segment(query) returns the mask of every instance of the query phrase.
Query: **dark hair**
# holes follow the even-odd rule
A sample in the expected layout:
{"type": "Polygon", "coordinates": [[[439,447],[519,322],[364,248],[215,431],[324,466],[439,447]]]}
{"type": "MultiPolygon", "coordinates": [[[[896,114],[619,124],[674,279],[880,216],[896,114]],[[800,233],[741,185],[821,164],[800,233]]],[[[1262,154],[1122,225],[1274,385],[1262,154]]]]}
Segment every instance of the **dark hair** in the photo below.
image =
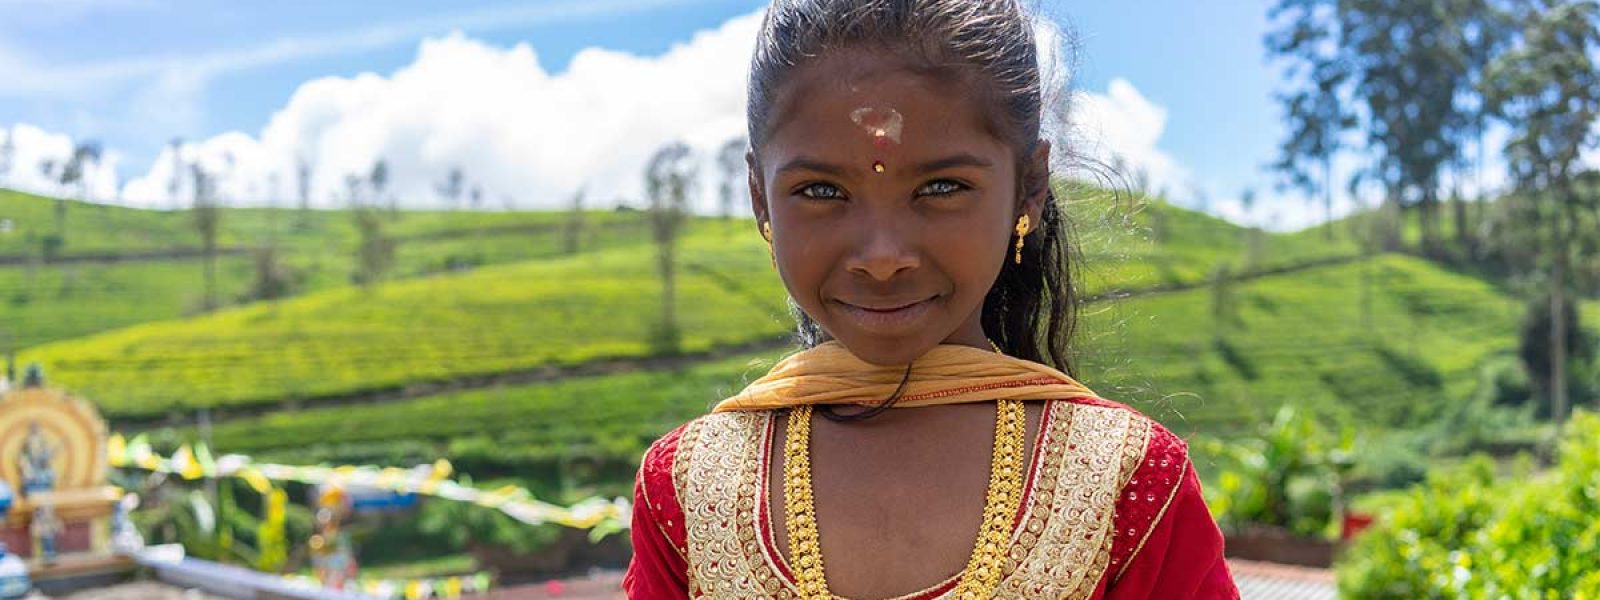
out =
{"type": "MultiPolygon", "coordinates": [[[[970,77],[994,109],[989,117],[997,133],[1013,147],[1020,168],[1029,165],[1049,121],[1065,113],[1066,86],[1048,82],[1041,66],[1041,53],[1047,60],[1060,56],[1050,47],[1042,54],[1033,15],[1017,0],[775,0],[766,12],[753,57],[748,90],[748,127],[752,148],[759,147],[767,132],[777,89],[793,70],[833,49],[867,47],[893,51],[930,73],[970,77]]],[[[1010,254],[985,299],[981,319],[988,336],[1008,355],[1049,365],[1069,374],[1076,374],[1070,343],[1076,325],[1078,298],[1072,282],[1077,262],[1066,232],[1068,225],[1046,175],[1018,169],[1020,200],[1046,186],[1042,222],[1025,237],[1022,264],[1013,264],[1010,254]]],[[[800,345],[810,348],[826,340],[826,333],[791,301],[800,345]]],[[[904,380],[899,391],[875,407],[849,418],[867,418],[891,406],[904,390],[904,380]]],[[[1052,154],[1068,156],[1066,148],[1052,147],[1052,154]]]]}

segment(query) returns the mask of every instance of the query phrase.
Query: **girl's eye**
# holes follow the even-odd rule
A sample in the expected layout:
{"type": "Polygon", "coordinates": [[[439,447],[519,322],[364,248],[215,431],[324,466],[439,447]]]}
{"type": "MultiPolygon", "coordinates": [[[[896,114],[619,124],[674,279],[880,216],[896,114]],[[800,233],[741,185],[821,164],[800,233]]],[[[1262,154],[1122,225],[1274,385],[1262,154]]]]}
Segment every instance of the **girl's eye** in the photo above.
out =
{"type": "Polygon", "coordinates": [[[965,185],[955,181],[946,179],[940,179],[925,184],[916,191],[916,196],[937,196],[951,194],[967,189],[965,185]]]}
{"type": "Polygon", "coordinates": [[[803,186],[799,191],[800,195],[808,198],[817,199],[839,199],[844,197],[842,190],[832,184],[822,183],[813,183],[803,186]]]}

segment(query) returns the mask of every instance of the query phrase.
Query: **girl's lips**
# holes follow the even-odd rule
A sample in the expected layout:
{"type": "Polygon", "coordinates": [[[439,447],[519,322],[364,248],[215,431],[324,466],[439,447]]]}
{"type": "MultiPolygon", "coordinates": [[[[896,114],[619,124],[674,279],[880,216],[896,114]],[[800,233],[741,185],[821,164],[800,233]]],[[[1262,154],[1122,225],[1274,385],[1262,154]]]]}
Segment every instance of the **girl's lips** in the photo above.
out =
{"type": "Polygon", "coordinates": [[[889,308],[871,308],[855,305],[841,301],[836,301],[847,317],[858,324],[862,329],[879,333],[894,333],[901,332],[914,325],[930,310],[933,298],[923,300],[905,305],[889,308]]]}

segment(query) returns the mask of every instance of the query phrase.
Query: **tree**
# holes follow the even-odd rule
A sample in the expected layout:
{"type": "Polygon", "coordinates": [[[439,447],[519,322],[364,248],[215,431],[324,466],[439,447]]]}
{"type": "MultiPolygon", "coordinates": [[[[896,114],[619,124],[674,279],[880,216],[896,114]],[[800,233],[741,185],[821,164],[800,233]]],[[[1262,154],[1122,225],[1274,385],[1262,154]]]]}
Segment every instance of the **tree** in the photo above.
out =
{"type": "Polygon", "coordinates": [[[1360,102],[1367,146],[1378,153],[1370,174],[1385,188],[1389,202],[1401,207],[1415,207],[1421,219],[1423,251],[1439,255],[1438,213],[1440,180],[1445,167],[1459,155],[1462,133],[1470,128],[1461,99],[1471,92],[1470,68],[1461,49],[1467,45],[1460,15],[1453,13],[1470,0],[1425,2],[1410,0],[1337,0],[1338,48],[1335,58],[1349,71],[1351,96],[1360,102]]]}
{"type": "Polygon", "coordinates": [[[1600,229],[1595,193],[1580,189],[1581,153],[1596,144],[1594,125],[1600,118],[1600,67],[1593,58],[1600,49],[1600,4],[1587,0],[1527,0],[1515,17],[1521,26],[1513,45],[1493,62],[1485,78],[1488,88],[1484,91],[1489,108],[1514,131],[1505,148],[1506,164],[1519,193],[1508,199],[1506,210],[1514,215],[1502,229],[1517,244],[1532,248],[1538,262],[1547,267],[1547,289],[1550,300],[1549,355],[1549,387],[1553,418],[1563,421],[1567,408],[1566,370],[1568,357],[1566,307],[1572,281],[1572,266],[1577,252],[1597,253],[1595,238],[1600,229]]]}
{"type": "Polygon", "coordinates": [[[281,184],[280,175],[275,172],[268,175],[266,202],[267,208],[267,243],[274,246],[278,241],[281,204],[281,184]]]}
{"type": "Polygon", "coordinates": [[[580,189],[573,197],[568,219],[564,231],[563,251],[567,254],[575,254],[580,250],[581,238],[585,227],[584,220],[584,201],[585,191],[580,189]]]}
{"type": "Polygon", "coordinates": [[[0,130],[0,134],[4,134],[4,140],[0,144],[0,177],[8,177],[12,167],[16,146],[14,129],[8,129],[6,130],[0,130]]]}
{"type": "Polygon", "coordinates": [[[296,187],[298,203],[298,227],[305,230],[309,225],[310,202],[312,175],[312,165],[303,157],[296,157],[296,187]]]}
{"type": "Polygon", "coordinates": [[[367,206],[362,197],[361,190],[364,180],[360,175],[350,174],[345,176],[347,207],[353,210],[367,206]]]}
{"type": "Polygon", "coordinates": [[[1238,320],[1233,288],[1233,277],[1229,263],[1219,263],[1214,265],[1209,275],[1209,282],[1211,290],[1211,308],[1213,324],[1213,341],[1219,345],[1226,342],[1226,334],[1238,320]]]}
{"type": "Polygon", "coordinates": [[[738,191],[747,189],[744,179],[746,166],[745,157],[747,142],[744,138],[738,137],[725,142],[718,153],[718,163],[721,173],[719,192],[722,219],[731,220],[735,204],[734,199],[738,191]]]}
{"type": "Polygon", "coordinates": [[[182,197],[180,193],[182,191],[183,181],[191,175],[186,172],[182,155],[183,141],[181,137],[175,137],[169,141],[169,151],[172,163],[171,168],[171,176],[168,182],[169,199],[175,209],[181,209],[183,205],[182,197]]]}
{"type": "Polygon", "coordinates": [[[1269,13],[1269,19],[1280,23],[1280,28],[1269,33],[1265,41],[1270,56],[1289,62],[1284,76],[1300,88],[1276,96],[1284,108],[1289,128],[1288,137],[1281,143],[1279,159],[1270,166],[1283,177],[1287,185],[1301,190],[1309,196],[1321,195],[1327,224],[1325,234],[1330,240],[1333,235],[1333,161],[1342,148],[1341,134],[1355,125],[1355,119],[1340,96],[1351,75],[1336,53],[1336,6],[1330,2],[1318,0],[1281,0],[1269,13]],[[1321,169],[1321,180],[1314,177],[1312,168],[1321,169]]]}
{"type": "Polygon", "coordinates": [[[218,233],[220,216],[215,197],[215,178],[198,163],[190,164],[190,172],[193,183],[193,203],[192,207],[193,223],[201,238],[203,251],[204,294],[202,308],[203,312],[210,312],[219,307],[216,288],[216,272],[218,253],[218,233]]]}
{"type": "Polygon", "coordinates": [[[657,246],[658,271],[662,281],[662,317],[654,342],[658,351],[671,353],[678,351],[680,334],[676,318],[675,301],[675,258],[676,242],[687,212],[687,199],[696,169],[689,147],[681,142],[674,142],[658,150],[649,161],[646,170],[646,191],[649,197],[653,238],[657,246]]]}
{"type": "MultiPolygon", "coordinates": [[[[68,187],[76,186],[79,201],[87,200],[88,190],[88,171],[91,165],[99,161],[101,153],[98,143],[91,141],[76,144],[70,158],[64,163],[59,172],[59,184],[68,187]]],[[[65,223],[68,204],[65,197],[57,196],[55,203],[56,234],[61,237],[63,244],[66,240],[65,231],[65,223]]]]}
{"type": "Polygon", "coordinates": [[[1240,202],[1246,214],[1250,216],[1251,224],[1243,230],[1245,238],[1245,255],[1244,262],[1247,270],[1259,269],[1264,261],[1265,247],[1265,233],[1259,224],[1259,219],[1254,218],[1254,209],[1257,199],[1256,191],[1252,188],[1245,188],[1240,194],[1240,202]]]}
{"type": "Polygon", "coordinates": [[[276,243],[269,243],[253,251],[254,276],[250,289],[242,299],[246,302],[262,300],[271,300],[286,297],[293,293],[299,279],[297,273],[284,264],[276,243]]]}
{"type": "Polygon", "coordinates": [[[1473,234],[1463,196],[1459,192],[1459,185],[1466,175],[1469,162],[1475,181],[1476,204],[1481,208],[1486,199],[1482,175],[1485,163],[1485,139],[1487,124],[1493,113],[1484,90],[1489,84],[1487,76],[1492,62],[1513,38],[1515,23],[1512,15],[1490,0],[1449,0],[1456,5],[1451,12],[1462,28],[1464,45],[1459,50],[1464,58],[1470,93],[1463,95],[1469,101],[1462,110],[1470,128],[1470,136],[1476,151],[1476,159],[1469,159],[1464,151],[1458,154],[1454,167],[1457,192],[1452,194],[1452,206],[1455,212],[1457,241],[1473,256],[1479,255],[1479,242],[1473,234]]]}
{"type": "Polygon", "coordinates": [[[465,189],[465,177],[461,167],[453,167],[445,180],[436,185],[436,189],[440,195],[444,197],[451,209],[460,209],[459,201],[465,189]]]}
{"type": "MultiPolygon", "coordinates": [[[[389,179],[389,171],[386,159],[379,158],[374,164],[368,177],[368,182],[373,192],[373,202],[374,206],[382,205],[385,200],[385,192],[389,179]]],[[[397,201],[391,197],[388,201],[388,207],[391,213],[398,213],[397,201]]]]}
{"type": "Polygon", "coordinates": [[[392,266],[395,253],[395,242],[384,235],[382,219],[379,208],[356,206],[351,210],[358,232],[357,261],[357,271],[351,276],[354,282],[368,289],[380,281],[392,266]]]}

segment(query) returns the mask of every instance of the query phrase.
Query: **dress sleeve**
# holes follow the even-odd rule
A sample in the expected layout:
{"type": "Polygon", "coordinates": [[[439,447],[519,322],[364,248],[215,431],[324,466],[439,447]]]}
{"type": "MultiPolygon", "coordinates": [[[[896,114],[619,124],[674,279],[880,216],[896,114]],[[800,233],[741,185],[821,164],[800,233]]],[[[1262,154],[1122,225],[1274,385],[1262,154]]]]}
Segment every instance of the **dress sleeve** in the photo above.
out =
{"type": "Polygon", "coordinates": [[[636,482],[630,534],[633,548],[633,555],[622,582],[627,597],[632,600],[682,599],[689,597],[686,552],[686,533],[673,479],[673,467],[678,441],[684,428],[680,427],[653,443],[644,455],[636,482]]]}
{"type": "Polygon", "coordinates": [[[1149,598],[1238,599],[1239,594],[1223,555],[1223,537],[1204,501],[1199,479],[1188,459],[1186,444],[1160,425],[1153,425],[1152,434],[1142,463],[1124,487],[1117,504],[1115,534],[1105,600],[1140,600],[1149,598]]]}

